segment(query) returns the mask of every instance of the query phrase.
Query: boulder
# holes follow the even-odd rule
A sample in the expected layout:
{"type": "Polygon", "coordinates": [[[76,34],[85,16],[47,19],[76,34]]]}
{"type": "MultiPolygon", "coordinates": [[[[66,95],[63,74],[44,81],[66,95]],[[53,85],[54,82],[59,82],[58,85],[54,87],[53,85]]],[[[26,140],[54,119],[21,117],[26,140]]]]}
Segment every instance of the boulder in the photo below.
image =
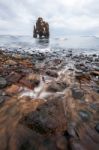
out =
{"type": "Polygon", "coordinates": [[[25,117],[22,118],[21,123],[25,124],[25,125],[34,130],[40,133],[41,134],[46,134],[46,133],[48,134],[60,132],[64,130],[65,128],[66,130],[66,118],[64,113],[64,109],[62,99],[61,99],[57,97],[58,98],[53,98],[53,99],[48,101],[42,105],[37,108],[36,111],[28,113],[25,117]]]}

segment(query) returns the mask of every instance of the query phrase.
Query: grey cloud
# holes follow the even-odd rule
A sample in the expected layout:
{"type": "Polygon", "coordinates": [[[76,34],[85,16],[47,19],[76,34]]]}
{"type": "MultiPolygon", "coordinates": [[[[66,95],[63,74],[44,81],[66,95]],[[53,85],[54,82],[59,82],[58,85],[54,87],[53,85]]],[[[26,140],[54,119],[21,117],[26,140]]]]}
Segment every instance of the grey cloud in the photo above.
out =
{"type": "Polygon", "coordinates": [[[57,32],[68,34],[75,34],[84,35],[89,33],[89,35],[94,35],[99,34],[99,1],[97,0],[70,0],[69,1],[63,0],[0,0],[0,34],[32,34],[32,30],[33,24],[36,20],[37,17],[40,16],[44,17],[50,24],[51,32],[52,30],[53,34],[57,32]]]}

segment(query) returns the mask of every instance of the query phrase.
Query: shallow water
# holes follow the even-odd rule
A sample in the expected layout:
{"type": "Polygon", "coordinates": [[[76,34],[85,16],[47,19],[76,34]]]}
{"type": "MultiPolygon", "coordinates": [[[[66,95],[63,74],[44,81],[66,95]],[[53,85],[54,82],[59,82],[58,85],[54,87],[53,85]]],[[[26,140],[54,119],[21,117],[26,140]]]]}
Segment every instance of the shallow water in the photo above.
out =
{"type": "Polygon", "coordinates": [[[27,52],[32,53],[34,51],[38,51],[38,50],[42,52],[49,51],[61,51],[59,50],[64,49],[66,51],[71,50],[75,53],[77,54],[82,53],[92,54],[94,53],[99,54],[99,37],[91,36],[75,36],[57,37],[50,37],[50,39],[34,39],[30,36],[16,36],[4,35],[0,35],[0,49],[1,47],[4,51],[6,49],[10,51],[16,51],[16,50],[20,52],[27,52]]]}

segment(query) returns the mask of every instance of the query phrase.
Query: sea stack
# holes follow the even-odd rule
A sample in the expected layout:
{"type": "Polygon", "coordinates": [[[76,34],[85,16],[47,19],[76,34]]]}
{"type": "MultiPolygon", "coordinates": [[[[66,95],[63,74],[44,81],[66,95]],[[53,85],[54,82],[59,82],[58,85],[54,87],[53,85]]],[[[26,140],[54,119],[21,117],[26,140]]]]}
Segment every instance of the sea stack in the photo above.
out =
{"type": "Polygon", "coordinates": [[[36,25],[34,25],[33,34],[34,39],[35,38],[39,37],[40,38],[49,38],[49,24],[42,19],[44,18],[39,17],[36,22],[36,25]]]}

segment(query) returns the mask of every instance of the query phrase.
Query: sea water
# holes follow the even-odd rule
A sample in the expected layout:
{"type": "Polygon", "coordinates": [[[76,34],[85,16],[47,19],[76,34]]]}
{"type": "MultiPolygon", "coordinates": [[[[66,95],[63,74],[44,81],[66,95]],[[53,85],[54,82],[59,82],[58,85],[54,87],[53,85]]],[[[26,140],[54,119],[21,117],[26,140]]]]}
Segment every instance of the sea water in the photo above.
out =
{"type": "Polygon", "coordinates": [[[38,51],[38,50],[42,52],[49,51],[60,51],[64,49],[67,53],[68,50],[72,50],[72,52],[77,54],[81,53],[94,54],[99,54],[99,37],[93,36],[67,36],[61,37],[63,36],[55,37],[51,37],[48,39],[35,39],[31,36],[22,36],[4,35],[0,35],[0,49],[8,51],[12,51],[25,52],[32,53],[38,51]]]}

